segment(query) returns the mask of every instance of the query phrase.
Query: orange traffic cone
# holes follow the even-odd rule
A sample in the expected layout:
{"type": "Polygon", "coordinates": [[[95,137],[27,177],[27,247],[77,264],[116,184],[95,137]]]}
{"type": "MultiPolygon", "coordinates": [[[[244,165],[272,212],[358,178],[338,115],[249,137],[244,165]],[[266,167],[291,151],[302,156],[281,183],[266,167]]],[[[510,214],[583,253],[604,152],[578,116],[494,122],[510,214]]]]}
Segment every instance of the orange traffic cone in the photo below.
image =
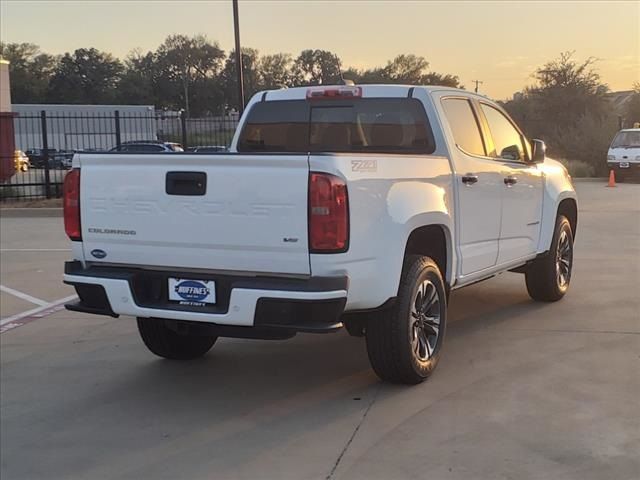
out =
{"type": "Polygon", "coordinates": [[[612,168],[610,171],[609,180],[607,186],[608,187],[616,187],[615,176],[614,170],[612,168]]]}

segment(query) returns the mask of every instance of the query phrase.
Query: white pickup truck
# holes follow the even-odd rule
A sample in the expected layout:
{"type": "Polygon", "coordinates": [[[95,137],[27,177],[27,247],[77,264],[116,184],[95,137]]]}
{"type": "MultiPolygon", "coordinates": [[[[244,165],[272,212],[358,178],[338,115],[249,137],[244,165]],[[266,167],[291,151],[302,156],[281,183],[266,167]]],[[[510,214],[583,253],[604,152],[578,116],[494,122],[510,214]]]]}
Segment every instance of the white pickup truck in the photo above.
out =
{"type": "Polygon", "coordinates": [[[369,85],[308,87],[262,92],[251,98],[228,153],[210,154],[185,153],[165,154],[77,154],[64,185],[65,228],[73,246],[74,260],[66,263],[64,282],[74,286],[80,299],[66,307],[71,310],[104,315],[136,317],[140,335],[151,352],[168,359],[191,359],[204,355],[219,337],[283,339],[301,332],[333,332],[344,326],[351,335],[364,336],[373,370],[384,380],[411,384],[423,381],[438,364],[445,335],[449,292],[506,271],[523,272],[532,299],[553,302],[563,297],[570,283],[577,218],[576,194],[564,166],[545,157],[544,142],[528,141],[500,106],[484,97],[460,90],[440,87],[369,85]]]}

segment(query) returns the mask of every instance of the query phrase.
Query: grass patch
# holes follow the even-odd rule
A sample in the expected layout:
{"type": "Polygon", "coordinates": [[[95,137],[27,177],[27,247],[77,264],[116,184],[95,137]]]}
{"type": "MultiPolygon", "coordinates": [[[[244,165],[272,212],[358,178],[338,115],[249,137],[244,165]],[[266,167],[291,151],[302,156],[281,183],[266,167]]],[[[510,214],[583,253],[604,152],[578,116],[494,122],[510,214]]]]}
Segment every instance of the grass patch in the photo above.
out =
{"type": "Polygon", "coordinates": [[[14,198],[8,199],[0,198],[0,209],[23,208],[62,208],[62,198],[40,199],[30,199],[18,200],[14,198]]]}
{"type": "Polygon", "coordinates": [[[564,165],[567,169],[572,177],[579,178],[596,177],[596,168],[588,163],[584,161],[580,160],[575,160],[559,159],[558,161],[564,165]]]}

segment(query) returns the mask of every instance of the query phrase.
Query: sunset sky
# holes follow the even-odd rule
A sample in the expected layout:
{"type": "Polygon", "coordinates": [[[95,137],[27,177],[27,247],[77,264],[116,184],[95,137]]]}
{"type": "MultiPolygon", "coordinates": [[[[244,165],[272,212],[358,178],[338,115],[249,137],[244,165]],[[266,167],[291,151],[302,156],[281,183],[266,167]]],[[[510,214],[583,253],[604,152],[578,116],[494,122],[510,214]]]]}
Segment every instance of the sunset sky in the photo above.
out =
{"type": "MultiPolygon", "coordinates": [[[[582,59],[592,56],[598,58],[597,68],[612,90],[626,90],[640,80],[640,1],[569,1],[559,2],[537,1],[408,2],[376,1],[246,1],[240,0],[241,39],[243,46],[256,48],[262,53],[288,52],[295,55],[304,48],[319,48],[337,52],[345,66],[366,67],[382,65],[399,53],[413,53],[426,57],[434,71],[459,75],[463,84],[470,88],[474,79],[482,80],[481,92],[503,100],[532,82],[531,74],[536,67],[566,50],[575,50],[577,58],[582,59]]],[[[169,33],[205,34],[228,51],[233,45],[233,26],[231,0],[217,1],[56,1],[0,0],[0,39],[5,42],[30,42],[38,44],[44,52],[56,54],[82,47],[93,47],[110,52],[122,58],[133,49],[151,50],[156,48],[169,33]]]]}

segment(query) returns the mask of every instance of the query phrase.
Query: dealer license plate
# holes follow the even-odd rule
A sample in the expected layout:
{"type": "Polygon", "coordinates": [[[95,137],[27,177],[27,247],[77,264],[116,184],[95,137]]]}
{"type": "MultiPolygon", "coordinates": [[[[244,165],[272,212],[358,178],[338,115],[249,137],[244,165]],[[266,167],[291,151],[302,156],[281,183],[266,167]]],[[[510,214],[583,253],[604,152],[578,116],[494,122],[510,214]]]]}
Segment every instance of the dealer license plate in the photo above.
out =
{"type": "Polygon", "coordinates": [[[178,302],[184,305],[195,305],[199,306],[203,305],[216,303],[215,282],[210,280],[199,280],[176,278],[168,278],[168,285],[169,300],[178,302]]]}

